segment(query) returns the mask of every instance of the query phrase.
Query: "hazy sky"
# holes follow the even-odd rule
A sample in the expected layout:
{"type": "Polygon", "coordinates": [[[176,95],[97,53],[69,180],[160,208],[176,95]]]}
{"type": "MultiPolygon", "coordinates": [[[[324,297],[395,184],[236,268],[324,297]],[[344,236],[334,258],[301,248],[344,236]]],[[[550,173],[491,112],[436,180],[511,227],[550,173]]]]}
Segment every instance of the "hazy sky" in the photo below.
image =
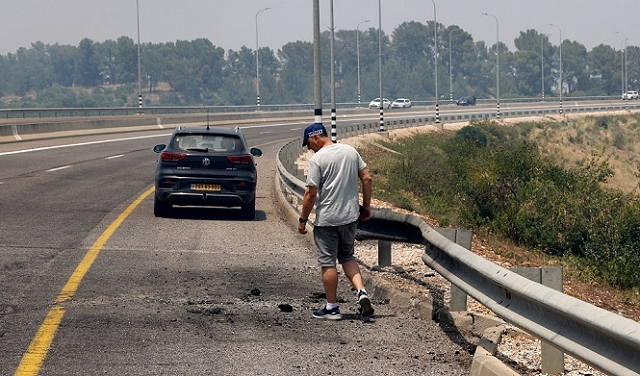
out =
{"type": "MultiPolygon", "coordinates": [[[[552,44],[559,44],[561,30],[562,38],[583,43],[589,50],[602,43],[620,49],[626,35],[628,45],[640,45],[636,30],[640,22],[640,0],[434,0],[436,4],[437,21],[447,26],[456,25],[470,33],[476,41],[484,41],[489,45],[496,43],[496,23],[493,17],[482,16],[485,11],[498,19],[500,40],[514,50],[513,41],[522,30],[535,29],[548,35],[552,44]]],[[[258,14],[259,47],[269,46],[276,51],[286,43],[300,40],[311,41],[313,37],[312,0],[139,0],[140,42],[170,42],[208,38],[215,46],[237,50],[243,45],[252,49],[256,48],[256,12],[266,7],[272,8],[258,14]]],[[[32,42],[40,41],[46,44],[63,44],[77,46],[84,37],[97,42],[127,36],[137,41],[136,0],[0,0],[0,54],[15,53],[19,47],[30,47],[32,42]]],[[[404,21],[430,22],[434,16],[434,6],[431,0],[380,0],[382,8],[382,29],[389,34],[404,21]]],[[[360,25],[360,30],[378,26],[378,0],[334,0],[334,21],[336,29],[355,30],[360,22],[371,20],[360,25]]],[[[330,0],[320,0],[321,14],[320,18],[321,30],[328,30],[330,23],[330,0]]]]}

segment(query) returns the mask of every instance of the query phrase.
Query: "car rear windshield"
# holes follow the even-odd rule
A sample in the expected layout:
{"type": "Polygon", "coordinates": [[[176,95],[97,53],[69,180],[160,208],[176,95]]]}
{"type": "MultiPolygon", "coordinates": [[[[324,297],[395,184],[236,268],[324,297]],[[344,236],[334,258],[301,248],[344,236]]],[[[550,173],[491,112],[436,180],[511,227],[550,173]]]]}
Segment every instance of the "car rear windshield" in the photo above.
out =
{"type": "Polygon", "coordinates": [[[239,138],[231,135],[194,134],[184,134],[182,135],[177,135],[173,141],[173,146],[178,149],[186,150],[193,149],[206,149],[210,151],[237,151],[241,150],[241,143],[239,138]]]}

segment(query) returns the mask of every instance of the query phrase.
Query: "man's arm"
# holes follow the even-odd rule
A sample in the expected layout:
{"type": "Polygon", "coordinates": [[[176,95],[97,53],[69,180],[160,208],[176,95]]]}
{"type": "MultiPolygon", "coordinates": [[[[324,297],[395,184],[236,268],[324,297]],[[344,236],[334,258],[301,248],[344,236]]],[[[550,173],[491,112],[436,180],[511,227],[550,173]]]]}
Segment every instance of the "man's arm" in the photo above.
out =
{"type": "Polygon", "coordinates": [[[303,234],[307,234],[306,227],[306,223],[312,210],[316,200],[318,190],[317,187],[307,186],[303,199],[303,203],[301,212],[300,217],[301,220],[298,224],[298,229],[299,233],[303,234]]]}
{"type": "Polygon", "coordinates": [[[371,209],[372,187],[372,178],[367,167],[363,168],[365,169],[360,170],[358,175],[360,180],[362,184],[362,191],[363,201],[362,205],[364,210],[361,216],[361,220],[365,221],[371,218],[371,209]]]}

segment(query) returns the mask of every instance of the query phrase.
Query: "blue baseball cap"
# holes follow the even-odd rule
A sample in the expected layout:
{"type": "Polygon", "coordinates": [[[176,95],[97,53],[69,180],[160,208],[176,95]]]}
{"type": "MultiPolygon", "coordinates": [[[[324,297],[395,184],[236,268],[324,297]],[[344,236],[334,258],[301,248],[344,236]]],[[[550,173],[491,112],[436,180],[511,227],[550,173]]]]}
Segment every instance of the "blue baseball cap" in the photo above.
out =
{"type": "Polygon", "coordinates": [[[318,123],[314,123],[306,127],[303,134],[303,141],[302,145],[303,147],[307,145],[308,141],[309,138],[315,135],[327,135],[327,133],[326,129],[322,124],[318,123]]]}

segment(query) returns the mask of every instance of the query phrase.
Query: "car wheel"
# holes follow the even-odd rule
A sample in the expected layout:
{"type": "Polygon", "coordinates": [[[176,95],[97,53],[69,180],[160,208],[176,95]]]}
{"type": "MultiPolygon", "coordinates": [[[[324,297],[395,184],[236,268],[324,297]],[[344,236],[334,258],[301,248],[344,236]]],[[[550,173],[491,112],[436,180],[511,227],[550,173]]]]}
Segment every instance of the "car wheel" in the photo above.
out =
{"type": "Polygon", "coordinates": [[[250,203],[241,206],[241,217],[246,220],[253,220],[255,217],[255,211],[256,213],[255,204],[255,197],[250,203]]]}
{"type": "Polygon", "coordinates": [[[159,200],[157,196],[155,194],[154,196],[154,216],[159,217],[167,217],[169,209],[173,206],[169,203],[164,201],[159,200]]]}

